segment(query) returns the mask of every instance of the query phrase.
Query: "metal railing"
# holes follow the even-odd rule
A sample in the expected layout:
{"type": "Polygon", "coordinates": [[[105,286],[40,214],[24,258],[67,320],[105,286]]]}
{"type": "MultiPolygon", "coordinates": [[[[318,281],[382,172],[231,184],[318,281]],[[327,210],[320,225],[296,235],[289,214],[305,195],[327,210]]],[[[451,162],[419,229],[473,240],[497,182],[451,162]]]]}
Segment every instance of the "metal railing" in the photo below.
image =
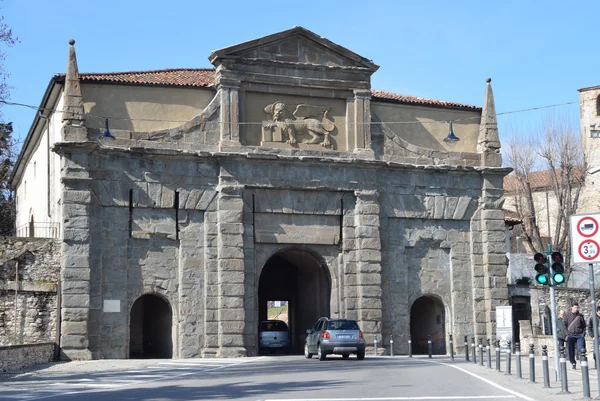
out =
{"type": "Polygon", "coordinates": [[[41,222],[39,223],[30,223],[24,224],[16,228],[14,232],[14,237],[22,237],[45,238],[60,238],[60,223],[56,222],[47,222],[43,223],[41,222]]]}

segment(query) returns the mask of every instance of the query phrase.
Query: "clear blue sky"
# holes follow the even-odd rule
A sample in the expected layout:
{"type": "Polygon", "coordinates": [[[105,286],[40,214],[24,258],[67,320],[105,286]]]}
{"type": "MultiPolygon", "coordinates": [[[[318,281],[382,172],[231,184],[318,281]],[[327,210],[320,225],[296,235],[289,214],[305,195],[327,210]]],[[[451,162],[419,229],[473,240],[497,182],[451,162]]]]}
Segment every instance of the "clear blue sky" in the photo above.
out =
{"type": "MultiPolygon", "coordinates": [[[[596,18],[600,13],[600,2],[596,0],[571,2],[559,1],[401,1],[397,0],[291,1],[119,0],[89,1],[57,0],[5,0],[0,3],[0,12],[22,42],[7,51],[6,66],[11,75],[12,101],[38,105],[52,75],[65,72],[69,38],[75,38],[80,72],[104,72],[172,68],[212,67],[207,58],[211,51],[300,25],[381,65],[371,81],[373,87],[403,94],[482,105],[486,77],[492,77],[497,111],[502,112],[552,104],[578,101],[578,88],[600,84],[600,57],[596,18]]],[[[549,111],[512,114],[499,117],[501,139],[515,126],[527,131],[536,125],[549,111]]],[[[23,139],[29,130],[35,111],[6,105],[2,110],[8,121],[13,121],[16,137],[23,139]]],[[[575,104],[556,108],[557,112],[578,122],[579,106],[575,104]]]]}

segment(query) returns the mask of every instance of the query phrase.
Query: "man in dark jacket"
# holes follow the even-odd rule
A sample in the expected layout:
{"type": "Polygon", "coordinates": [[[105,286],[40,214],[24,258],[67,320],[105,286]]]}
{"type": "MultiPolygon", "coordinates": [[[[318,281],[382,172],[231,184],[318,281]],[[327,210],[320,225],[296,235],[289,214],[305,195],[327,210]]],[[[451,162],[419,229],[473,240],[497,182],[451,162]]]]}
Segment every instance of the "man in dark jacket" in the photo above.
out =
{"type": "MultiPolygon", "coordinates": [[[[593,328],[594,330],[593,322],[594,316],[591,316],[588,322],[588,332],[591,337],[594,338],[594,333],[593,328]]],[[[596,309],[596,314],[598,320],[599,318],[599,331],[600,329],[600,307],[599,305],[596,309]]],[[[597,339],[598,340],[600,345],[600,333],[598,333],[597,339]]],[[[596,357],[595,353],[594,356],[595,366],[597,367],[596,357]]]]}
{"type": "Polygon", "coordinates": [[[572,365],[573,369],[576,369],[575,350],[575,346],[577,346],[577,350],[585,349],[585,343],[584,339],[586,324],[584,317],[578,310],[578,303],[576,302],[572,304],[571,311],[567,312],[564,318],[563,325],[567,338],[569,354],[569,359],[572,365]]]}

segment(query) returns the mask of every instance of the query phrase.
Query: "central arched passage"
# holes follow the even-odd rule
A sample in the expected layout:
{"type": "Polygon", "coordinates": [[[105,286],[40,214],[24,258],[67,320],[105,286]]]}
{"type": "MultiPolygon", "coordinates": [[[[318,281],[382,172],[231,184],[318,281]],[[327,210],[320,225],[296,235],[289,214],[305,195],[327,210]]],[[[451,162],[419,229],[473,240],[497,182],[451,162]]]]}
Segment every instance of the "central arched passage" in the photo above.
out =
{"type": "Polygon", "coordinates": [[[291,341],[291,351],[297,353],[302,352],[307,329],[311,328],[320,317],[329,316],[330,310],[331,279],[326,265],[320,256],[310,251],[299,248],[295,248],[281,251],[272,256],[266,263],[260,275],[258,293],[259,323],[268,319],[268,301],[287,301],[288,309],[287,315],[291,341]]]}
{"type": "Polygon", "coordinates": [[[171,307],[167,301],[157,295],[146,294],[137,299],[133,305],[131,310],[130,321],[130,358],[172,358],[173,349],[172,340],[172,314],[171,307]]]}
{"type": "Polygon", "coordinates": [[[410,330],[414,354],[428,354],[428,340],[430,335],[432,342],[432,354],[437,354],[446,355],[445,326],[445,313],[443,304],[438,298],[431,296],[422,296],[415,301],[411,307],[410,320],[410,330]]]}

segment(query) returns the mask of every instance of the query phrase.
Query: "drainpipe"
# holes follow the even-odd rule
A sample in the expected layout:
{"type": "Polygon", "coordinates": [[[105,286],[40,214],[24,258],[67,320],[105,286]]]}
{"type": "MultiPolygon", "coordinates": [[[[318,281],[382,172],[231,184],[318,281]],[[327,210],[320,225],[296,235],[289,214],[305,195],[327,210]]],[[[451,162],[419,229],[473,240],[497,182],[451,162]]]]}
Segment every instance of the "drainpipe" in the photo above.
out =
{"type": "Polygon", "coordinates": [[[60,279],[56,283],[57,302],[56,329],[55,339],[54,356],[54,361],[58,361],[60,357],[60,346],[61,326],[61,322],[62,318],[61,313],[61,304],[62,300],[61,293],[61,284],[60,279]]]}
{"type": "Polygon", "coordinates": [[[19,262],[20,261],[16,260],[15,275],[15,295],[14,316],[14,340],[15,342],[19,339],[17,334],[19,325],[18,324],[18,294],[19,280],[18,276],[19,272],[19,262]]]}

